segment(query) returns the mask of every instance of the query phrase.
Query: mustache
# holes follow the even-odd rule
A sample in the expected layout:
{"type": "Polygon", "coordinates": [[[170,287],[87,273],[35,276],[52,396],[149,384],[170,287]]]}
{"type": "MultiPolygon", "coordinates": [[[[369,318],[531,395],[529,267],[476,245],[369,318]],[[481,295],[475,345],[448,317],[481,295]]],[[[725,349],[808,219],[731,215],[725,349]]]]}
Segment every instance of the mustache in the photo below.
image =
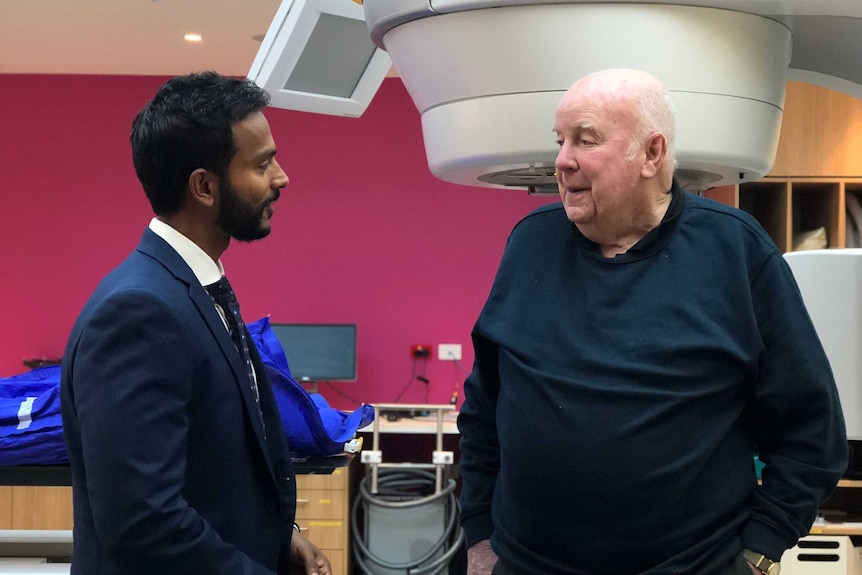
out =
{"type": "Polygon", "coordinates": [[[280,198],[281,193],[281,189],[279,188],[274,188],[272,191],[272,198],[267,201],[267,205],[268,205],[276,201],[280,198]]]}

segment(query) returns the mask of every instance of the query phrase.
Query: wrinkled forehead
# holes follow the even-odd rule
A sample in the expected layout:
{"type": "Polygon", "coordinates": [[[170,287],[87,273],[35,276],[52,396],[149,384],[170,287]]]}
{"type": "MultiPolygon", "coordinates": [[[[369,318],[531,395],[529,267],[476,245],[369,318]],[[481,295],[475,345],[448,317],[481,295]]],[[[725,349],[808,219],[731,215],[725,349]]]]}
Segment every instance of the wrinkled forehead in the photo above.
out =
{"type": "Polygon", "coordinates": [[[634,91],[621,86],[610,86],[606,83],[585,80],[574,85],[565,93],[558,106],[556,116],[556,130],[563,130],[567,128],[580,127],[589,124],[591,128],[600,129],[604,126],[631,126],[637,121],[637,98],[634,91]]]}
{"type": "Polygon", "coordinates": [[[639,93],[643,88],[642,84],[633,78],[610,74],[594,74],[583,78],[572,85],[563,97],[562,102],[570,101],[574,102],[581,101],[591,102],[599,106],[612,108],[623,107],[636,103],[639,93]]]}

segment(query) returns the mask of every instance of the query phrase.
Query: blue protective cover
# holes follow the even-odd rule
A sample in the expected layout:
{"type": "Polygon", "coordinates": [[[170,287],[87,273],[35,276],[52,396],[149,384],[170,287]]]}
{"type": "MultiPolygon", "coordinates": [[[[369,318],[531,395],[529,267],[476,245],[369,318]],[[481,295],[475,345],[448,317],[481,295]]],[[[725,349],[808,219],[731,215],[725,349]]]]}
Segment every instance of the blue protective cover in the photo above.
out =
{"type": "Polygon", "coordinates": [[[343,453],[345,443],[354,437],[357,430],[371,423],[374,416],[373,405],[363,404],[353,412],[348,413],[331,408],[321,394],[310,394],[292,378],[283,348],[270,327],[269,316],[246,325],[259,351],[272,386],[292,454],[299,456],[323,456],[343,453]]]}
{"type": "Polygon", "coordinates": [[[16,376],[0,379],[0,466],[51,464],[61,464],[69,461],[63,436],[60,408],[60,366],[44,366],[16,376]]]}
{"type": "MultiPolygon", "coordinates": [[[[271,381],[275,397],[292,453],[299,457],[327,456],[342,453],[345,443],[354,437],[357,430],[373,421],[373,407],[365,404],[350,414],[330,407],[322,395],[310,395],[291,377],[284,351],[271,329],[268,316],[247,326],[261,354],[267,374],[271,381]]],[[[46,366],[8,378],[0,378],[0,466],[65,464],[69,462],[63,435],[60,405],[60,366],[46,366]]]]}

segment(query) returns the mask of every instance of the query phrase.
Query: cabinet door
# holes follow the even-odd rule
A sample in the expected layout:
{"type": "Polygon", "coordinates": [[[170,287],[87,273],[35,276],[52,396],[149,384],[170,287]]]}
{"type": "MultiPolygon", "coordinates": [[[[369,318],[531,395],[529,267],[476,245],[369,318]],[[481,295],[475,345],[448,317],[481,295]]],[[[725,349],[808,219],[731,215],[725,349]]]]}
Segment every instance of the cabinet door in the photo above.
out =
{"type": "Polygon", "coordinates": [[[8,530],[12,528],[12,486],[0,486],[0,529],[8,530]]]}
{"type": "Polygon", "coordinates": [[[345,569],[346,553],[342,550],[332,550],[322,549],[321,551],[325,554],[330,561],[333,575],[347,575],[345,569]]]}
{"type": "Polygon", "coordinates": [[[347,504],[346,499],[347,495],[344,490],[299,490],[297,496],[296,516],[297,522],[301,524],[302,520],[315,519],[346,519],[345,511],[347,504]]]}
{"type": "Polygon", "coordinates": [[[343,520],[311,520],[306,524],[301,526],[301,530],[306,537],[321,549],[338,550],[343,550],[347,548],[348,542],[346,536],[346,531],[347,521],[343,520]]]}
{"type": "Polygon", "coordinates": [[[73,522],[72,515],[72,487],[24,486],[12,486],[12,529],[51,530],[71,530],[73,522]]]}
{"type": "Polygon", "coordinates": [[[347,488],[347,467],[335,469],[331,474],[317,474],[297,475],[296,480],[297,490],[303,490],[307,489],[316,490],[327,489],[342,490],[347,488]]]}

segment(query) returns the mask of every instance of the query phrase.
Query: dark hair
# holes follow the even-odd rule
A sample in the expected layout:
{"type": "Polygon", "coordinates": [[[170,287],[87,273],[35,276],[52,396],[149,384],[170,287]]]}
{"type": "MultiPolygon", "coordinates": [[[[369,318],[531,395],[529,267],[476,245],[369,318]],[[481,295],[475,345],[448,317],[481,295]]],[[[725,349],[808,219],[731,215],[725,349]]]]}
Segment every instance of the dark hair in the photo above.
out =
{"type": "Polygon", "coordinates": [[[203,168],[214,173],[221,178],[226,175],[228,165],[235,151],[232,129],[233,125],[267,106],[270,102],[269,94],[249,80],[224,77],[214,72],[203,72],[173,78],[160,87],[154,98],[139,111],[134,120],[130,137],[134,168],[156,215],[170,215],[176,213],[182,206],[190,175],[196,169],[203,168]]]}

